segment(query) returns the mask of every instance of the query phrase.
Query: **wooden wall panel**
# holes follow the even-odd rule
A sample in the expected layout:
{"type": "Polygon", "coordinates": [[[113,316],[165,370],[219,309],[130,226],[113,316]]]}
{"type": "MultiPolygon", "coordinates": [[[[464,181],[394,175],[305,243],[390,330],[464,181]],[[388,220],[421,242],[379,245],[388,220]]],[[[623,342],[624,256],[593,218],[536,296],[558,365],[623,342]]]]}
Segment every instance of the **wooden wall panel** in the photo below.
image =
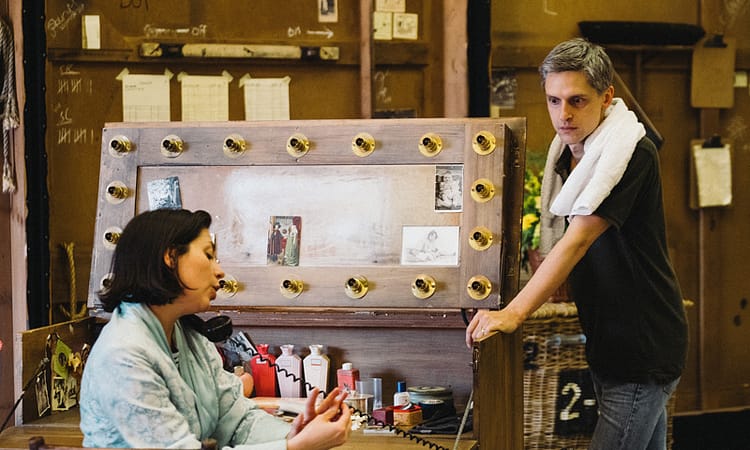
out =
{"type": "Polygon", "coordinates": [[[578,21],[600,21],[605,20],[671,22],[697,24],[699,20],[697,0],[669,0],[657,3],[644,1],[634,2],[616,2],[576,0],[543,0],[536,2],[508,1],[492,1],[492,37],[493,45],[500,45],[504,47],[549,47],[558,42],[579,34],[578,21]]]}
{"type": "Polygon", "coordinates": [[[708,268],[719,282],[707,286],[707,302],[703,305],[704,317],[704,351],[703,405],[705,409],[712,409],[750,405],[750,361],[747,356],[750,338],[750,288],[747,275],[749,266],[745,249],[750,245],[750,238],[745,231],[750,220],[750,193],[746,187],[750,181],[747,169],[750,165],[750,134],[748,130],[748,118],[750,114],[750,96],[745,88],[735,90],[735,108],[720,113],[721,135],[733,145],[732,174],[733,201],[730,207],[713,210],[708,218],[707,229],[714,236],[716,247],[707,250],[716,254],[712,259],[719,266],[708,268]]]}
{"type": "Polygon", "coordinates": [[[10,208],[9,195],[2,193],[0,197],[0,314],[3,318],[3,324],[0,328],[0,417],[6,418],[14,402],[13,377],[13,351],[12,300],[10,233],[10,208]]]}
{"type": "Polygon", "coordinates": [[[76,49],[81,47],[81,14],[99,15],[102,25],[103,49],[129,49],[131,43],[144,38],[178,42],[193,41],[197,38],[203,38],[207,41],[226,41],[250,43],[261,41],[274,41],[278,43],[301,42],[318,42],[322,39],[332,42],[358,41],[359,5],[358,0],[338,0],[338,21],[319,23],[317,2],[301,2],[292,7],[280,9],[274,1],[259,1],[240,3],[229,0],[216,0],[209,2],[197,2],[186,0],[151,1],[143,0],[125,0],[118,2],[103,0],[70,0],[65,2],[47,2],[47,25],[48,47],[76,49]],[[329,39],[315,32],[330,30],[334,35],[329,39]]]}
{"type": "MultiPolygon", "coordinates": [[[[0,209],[8,214],[8,228],[0,232],[0,243],[5,242],[9,247],[7,270],[11,278],[7,284],[3,284],[3,289],[7,289],[9,303],[0,308],[6,333],[14,333],[27,327],[28,317],[26,306],[26,284],[27,278],[25,268],[27,254],[26,235],[26,185],[22,180],[26,179],[24,152],[25,138],[25,121],[22,114],[19,128],[14,131],[12,142],[13,148],[9,150],[14,156],[16,162],[15,169],[17,188],[13,194],[7,195],[5,204],[0,209]]],[[[7,417],[14,400],[21,393],[20,345],[11,337],[9,341],[5,341],[2,357],[3,370],[10,370],[8,377],[4,371],[0,387],[7,397],[7,402],[1,408],[3,417],[7,417]]],[[[26,103],[26,93],[21,87],[25,85],[25,76],[23,68],[23,52],[24,44],[21,1],[0,1],[14,32],[17,99],[20,106],[26,103]]]]}
{"type": "MultiPolygon", "coordinates": [[[[14,401],[13,378],[13,328],[12,324],[13,310],[11,248],[10,232],[11,226],[10,214],[11,210],[10,195],[5,193],[0,193],[0,317],[3,317],[3,325],[0,331],[0,417],[6,417],[14,401]]],[[[0,0],[0,17],[8,23],[8,1],[0,0]]],[[[12,148],[9,153],[13,154],[12,148]]]]}

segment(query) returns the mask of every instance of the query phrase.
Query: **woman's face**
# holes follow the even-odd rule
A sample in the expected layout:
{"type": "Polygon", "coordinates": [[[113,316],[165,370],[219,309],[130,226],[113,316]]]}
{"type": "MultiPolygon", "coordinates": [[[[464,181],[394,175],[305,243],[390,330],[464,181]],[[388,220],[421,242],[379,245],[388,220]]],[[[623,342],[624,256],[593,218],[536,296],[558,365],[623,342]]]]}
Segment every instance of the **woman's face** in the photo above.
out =
{"type": "Polygon", "coordinates": [[[185,314],[206,311],[220,288],[219,282],[225,275],[215,255],[215,249],[208,230],[204,228],[197,238],[190,243],[188,252],[178,257],[178,275],[185,287],[181,296],[177,299],[186,309],[185,314]]]}

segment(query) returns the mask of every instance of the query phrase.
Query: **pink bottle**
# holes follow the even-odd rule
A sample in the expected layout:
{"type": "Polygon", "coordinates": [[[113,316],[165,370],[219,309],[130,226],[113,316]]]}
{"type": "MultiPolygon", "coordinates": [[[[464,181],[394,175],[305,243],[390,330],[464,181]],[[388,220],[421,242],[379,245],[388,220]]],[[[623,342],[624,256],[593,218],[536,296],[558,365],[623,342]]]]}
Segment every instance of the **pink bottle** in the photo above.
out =
{"type": "Polygon", "coordinates": [[[360,380],[359,374],[359,370],[353,367],[352,363],[347,362],[343,363],[341,368],[337,370],[337,384],[340,390],[348,392],[352,392],[355,391],[356,382],[360,380]]]}

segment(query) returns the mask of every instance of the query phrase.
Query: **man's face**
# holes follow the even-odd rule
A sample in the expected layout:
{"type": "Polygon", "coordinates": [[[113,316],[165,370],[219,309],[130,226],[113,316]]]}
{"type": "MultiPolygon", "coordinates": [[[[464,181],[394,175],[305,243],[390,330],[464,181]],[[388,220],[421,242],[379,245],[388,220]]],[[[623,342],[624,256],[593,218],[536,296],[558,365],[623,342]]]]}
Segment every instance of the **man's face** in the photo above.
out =
{"type": "Polygon", "coordinates": [[[547,106],[552,124],[563,143],[569,145],[573,150],[582,149],[583,142],[598,126],[604,118],[604,112],[611,103],[615,89],[611,86],[601,95],[589,84],[583,72],[571,71],[549,73],[546,78],[544,86],[547,102],[547,106]]]}

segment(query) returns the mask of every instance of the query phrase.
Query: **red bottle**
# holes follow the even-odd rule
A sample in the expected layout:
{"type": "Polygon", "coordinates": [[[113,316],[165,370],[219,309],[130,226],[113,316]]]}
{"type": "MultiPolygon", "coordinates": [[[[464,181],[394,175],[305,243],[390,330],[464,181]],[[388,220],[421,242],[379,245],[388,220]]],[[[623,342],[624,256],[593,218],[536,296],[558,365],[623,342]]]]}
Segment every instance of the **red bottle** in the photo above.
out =
{"type": "Polygon", "coordinates": [[[277,385],[275,369],[271,364],[275,364],[275,356],[268,353],[269,344],[257,344],[256,347],[259,353],[252,358],[250,362],[252,375],[255,387],[255,395],[258,397],[276,397],[277,385]]]}

